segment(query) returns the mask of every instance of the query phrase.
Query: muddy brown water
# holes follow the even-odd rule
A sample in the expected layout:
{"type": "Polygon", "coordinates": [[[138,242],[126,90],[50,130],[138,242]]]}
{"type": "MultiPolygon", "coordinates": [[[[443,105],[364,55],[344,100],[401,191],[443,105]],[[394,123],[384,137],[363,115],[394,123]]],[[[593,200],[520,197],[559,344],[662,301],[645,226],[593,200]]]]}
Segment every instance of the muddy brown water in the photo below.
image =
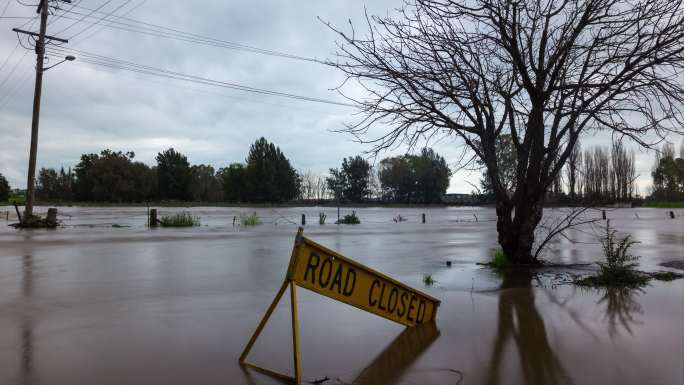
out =
{"type": "MultiPolygon", "coordinates": [[[[501,384],[684,384],[684,280],[654,283],[641,291],[583,290],[554,280],[557,268],[536,279],[529,276],[502,277],[475,264],[486,260],[496,245],[494,210],[487,208],[402,209],[396,208],[370,208],[356,210],[363,223],[357,226],[335,226],[336,210],[326,208],[328,225],[318,226],[318,208],[247,209],[225,208],[187,208],[201,219],[202,227],[175,229],[146,229],[146,208],[94,208],[60,207],[64,227],[58,230],[20,231],[0,225],[0,384],[276,384],[281,382],[237,365],[238,356],[283,279],[300,215],[307,214],[306,236],[442,300],[435,325],[412,330],[302,289],[298,291],[303,377],[307,381],[329,377],[327,384],[501,384]],[[256,211],[264,223],[252,228],[232,227],[233,216],[256,211]],[[422,275],[431,273],[437,284],[425,288],[422,275]],[[399,223],[391,221],[398,213],[409,220],[399,223]],[[427,224],[419,223],[422,212],[427,214],[427,224]],[[131,227],[113,228],[113,224],[131,227]]],[[[684,212],[678,211],[676,219],[668,219],[668,210],[648,209],[608,210],[612,225],[641,242],[634,248],[644,270],[668,270],[658,264],[684,258],[684,212]]],[[[249,361],[284,372],[293,371],[288,297],[284,298],[254,348],[249,361]]],[[[555,243],[547,253],[548,260],[564,263],[592,263],[600,257],[593,228],[582,227],[555,243]]],[[[561,209],[546,211],[548,218],[560,215],[561,209]]],[[[184,209],[160,208],[161,215],[184,209]]],[[[591,267],[579,267],[569,272],[586,273],[591,267]]]]}

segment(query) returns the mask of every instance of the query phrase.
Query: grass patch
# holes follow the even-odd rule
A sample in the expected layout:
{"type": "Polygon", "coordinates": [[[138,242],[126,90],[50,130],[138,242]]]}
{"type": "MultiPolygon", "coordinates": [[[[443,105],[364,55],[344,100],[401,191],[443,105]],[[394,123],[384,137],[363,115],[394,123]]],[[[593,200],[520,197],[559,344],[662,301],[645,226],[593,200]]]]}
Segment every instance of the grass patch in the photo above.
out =
{"type": "Polygon", "coordinates": [[[660,271],[662,272],[658,272],[652,273],[650,274],[651,278],[662,281],[672,281],[677,279],[684,278],[684,275],[679,273],[660,271]]]}
{"type": "Polygon", "coordinates": [[[341,219],[336,222],[336,224],[347,224],[351,225],[360,224],[360,220],[356,214],[353,210],[352,213],[346,215],[341,219]]]}
{"type": "Polygon", "coordinates": [[[678,209],[684,208],[684,202],[679,202],[657,201],[648,201],[644,203],[645,208],[646,207],[655,208],[680,208],[678,209]]]}
{"type": "Polygon", "coordinates": [[[7,201],[8,205],[15,205],[13,204],[20,205],[25,205],[26,201],[26,197],[23,195],[13,195],[9,197],[7,201]]]}
{"type": "Polygon", "coordinates": [[[490,267],[498,269],[503,269],[509,267],[511,264],[509,259],[501,248],[495,250],[494,254],[490,263],[489,264],[490,267]]]}
{"type": "Polygon", "coordinates": [[[430,286],[434,285],[436,281],[433,278],[431,274],[425,274],[423,277],[423,282],[426,286],[430,286]]]}
{"type": "Polygon", "coordinates": [[[242,226],[256,226],[260,224],[261,224],[261,222],[256,213],[257,212],[250,214],[244,214],[240,215],[240,222],[242,226]]]}
{"type": "Polygon", "coordinates": [[[187,227],[200,226],[200,217],[193,217],[190,213],[186,212],[182,212],[169,216],[163,216],[160,221],[161,227],[187,227]]]}

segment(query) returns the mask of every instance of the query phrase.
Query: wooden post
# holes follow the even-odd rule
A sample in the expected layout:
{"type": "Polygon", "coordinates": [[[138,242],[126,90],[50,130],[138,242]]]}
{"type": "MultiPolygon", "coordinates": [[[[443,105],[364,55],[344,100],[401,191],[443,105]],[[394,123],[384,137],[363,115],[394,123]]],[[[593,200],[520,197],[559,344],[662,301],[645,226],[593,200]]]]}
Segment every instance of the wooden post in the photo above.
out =
{"type": "Polygon", "coordinates": [[[675,219],[675,215],[673,211],[670,211],[669,214],[671,219],[675,219]]]}
{"type": "Polygon", "coordinates": [[[301,214],[301,224],[302,226],[306,225],[306,218],[305,214],[301,214]]]}
{"type": "Polygon", "coordinates": [[[424,212],[422,215],[422,223],[425,224],[426,222],[426,215],[424,212]]]}
{"type": "Polygon", "coordinates": [[[18,210],[18,206],[15,202],[14,205],[16,211],[16,215],[17,213],[19,223],[23,223],[22,218],[20,212],[19,208],[18,210]]]}
{"type": "Polygon", "coordinates": [[[606,211],[604,210],[602,210],[602,219],[605,220],[606,220],[606,211]]]}
{"type": "Polygon", "coordinates": [[[157,209],[151,209],[150,212],[150,217],[149,219],[150,227],[156,227],[158,224],[157,213],[157,209]]]}
{"type": "Polygon", "coordinates": [[[49,208],[47,213],[46,222],[49,226],[56,226],[57,224],[57,215],[58,211],[57,208],[49,208]]]}
{"type": "Polygon", "coordinates": [[[301,383],[301,360],[299,339],[298,324],[297,304],[296,299],[296,285],[294,281],[290,281],[291,307],[292,329],[293,346],[294,362],[294,369],[295,373],[294,380],[295,384],[300,385],[301,383]]]}

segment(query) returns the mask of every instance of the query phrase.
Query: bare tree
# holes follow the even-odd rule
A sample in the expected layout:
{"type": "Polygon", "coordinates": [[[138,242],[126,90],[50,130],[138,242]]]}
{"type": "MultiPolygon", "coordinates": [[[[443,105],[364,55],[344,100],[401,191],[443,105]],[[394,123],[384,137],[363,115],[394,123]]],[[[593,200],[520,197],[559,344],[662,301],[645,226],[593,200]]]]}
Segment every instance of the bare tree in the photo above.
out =
{"type": "Polygon", "coordinates": [[[684,119],[679,108],[684,100],[681,72],[684,68],[684,22],[682,1],[662,0],[495,1],[487,0],[407,0],[397,16],[367,16],[368,33],[358,37],[353,25],[348,32],[331,26],[341,38],[337,60],[329,63],[346,74],[348,83],[362,86],[363,95],[356,97],[345,92],[344,83],[339,90],[360,107],[361,119],[348,125],[346,130],[379,151],[404,143],[411,146],[440,134],[448,134],[460,139],[487,168],[496,198],[498,241],[513,263],[533,263],[534,231],[542,217],[544,196],[563,167],[580,137],[595,130],[610,130],[621,136],[626,136],[645,146],[651,145],[648,139],[681,129],[684,119]],[[513,194],[509,195],[501,182],[495,144],[501,134],[511,134],[517,151],[517,178],[513,194]],[[380,137],[367,137],[370,127],[378,123],[390,128],[380,137]]]}
{"type": "Polygon", "coordinates": [[[566,171],[568,184],[569,195],[572,202],[577,202],[577,192],[582,192],[582,185],[581,181],[579,177],[579,172],[582,162],[582,157],[581,146],[578,141],[573,149],[568,158],[567,163],[566,171]]]}

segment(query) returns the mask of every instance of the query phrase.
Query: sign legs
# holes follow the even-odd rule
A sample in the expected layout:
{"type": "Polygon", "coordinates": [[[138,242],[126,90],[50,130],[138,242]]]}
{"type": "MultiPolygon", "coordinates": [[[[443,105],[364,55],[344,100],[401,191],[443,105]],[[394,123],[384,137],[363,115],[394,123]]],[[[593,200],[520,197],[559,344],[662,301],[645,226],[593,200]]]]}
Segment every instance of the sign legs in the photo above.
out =
{"type": "Polygon", "coordinates": [[[273,301],[269,306],[267,310],[240,356],[239,361],[240,365],[249,367],[268,375],[284,380],[293,382],[298,385],[301,385],[301,365],[298,326],[296,295],[296,284],[288,279],[285,279],[273,301]],[[255,365],[250,363],[246,362],[246,358],[276,307],[288,286],[290,286],[292,325],[293,346],[294,354],[294,364],[295,376],[293,377],[264,368],[255,365]]]}

